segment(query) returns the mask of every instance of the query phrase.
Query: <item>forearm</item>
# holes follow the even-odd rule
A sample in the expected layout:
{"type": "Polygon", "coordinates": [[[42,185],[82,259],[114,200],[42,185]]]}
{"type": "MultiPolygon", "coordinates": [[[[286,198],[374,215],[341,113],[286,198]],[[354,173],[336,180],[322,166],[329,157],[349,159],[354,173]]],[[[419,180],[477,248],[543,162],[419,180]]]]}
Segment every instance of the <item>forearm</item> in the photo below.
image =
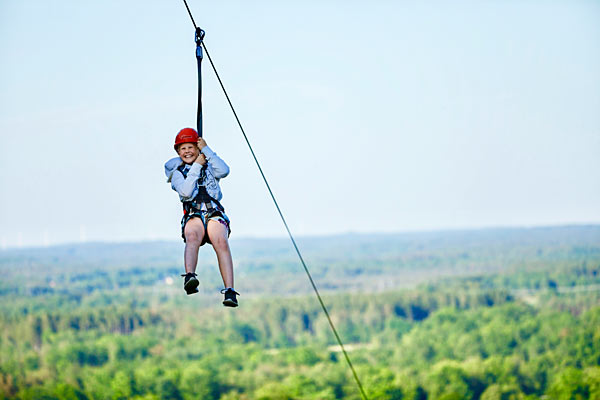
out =
{"type": "Polygon", "coordinates": [[[202,148],[202,152],[205,156],[207,160],[213,171],[215,178],[220,179],[226,177],[229,173],[230,170],[228,165],[211,149],[207,146],[202,148]]]}
{"type": "Polygon", "coordinates": [[[178,171],[173,175],[172,184],[172,188],[177,191],[179,195],[185,198],[191,198],[196,187],[196,183],[199,178],[202,166],[198,163],[194,163],[188,172],[186,178],[178,171]]]}

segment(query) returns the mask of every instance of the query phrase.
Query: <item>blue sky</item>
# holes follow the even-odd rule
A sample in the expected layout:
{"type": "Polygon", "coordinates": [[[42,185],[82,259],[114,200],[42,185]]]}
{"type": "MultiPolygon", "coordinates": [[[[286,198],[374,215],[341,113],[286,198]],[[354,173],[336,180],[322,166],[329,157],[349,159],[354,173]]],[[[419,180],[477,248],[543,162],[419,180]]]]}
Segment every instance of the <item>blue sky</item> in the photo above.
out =
{"type": "MultiPolygon", "coordinates": [[[[195,19],[207,31],[206,42],[294,234],[300,235],[358,232],[381,232],[600,222],[600,4],[596,1],[402,1],[204,2],[189,0],[195,19]]],[[[149,1],[57,2],[4,0],[0,4],[0,171],[0,246],[45,245],[84,240],[104,241],[178,239],[181,208],[176,195],[165,182],[161,165],[174,154],[171,144],[178,129],[195,124],[196,82],[193,29],[182,2],[149,1]]],[[[232,221],[233,237],[285,235],[284,230],[207,61],[203,69],[206,142],[231,166],[231,175],[222,181],[223,202],[232,221]]]]}

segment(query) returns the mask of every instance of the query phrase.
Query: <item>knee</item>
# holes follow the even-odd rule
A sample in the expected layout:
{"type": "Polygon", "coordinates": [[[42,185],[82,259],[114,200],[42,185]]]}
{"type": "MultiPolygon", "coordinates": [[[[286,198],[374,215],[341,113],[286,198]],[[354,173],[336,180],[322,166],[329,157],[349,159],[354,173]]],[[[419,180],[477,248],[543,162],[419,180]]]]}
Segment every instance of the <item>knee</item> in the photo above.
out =
{"type": "Polygon", "coordinates": [[[200,245],[200,244],[202,240],[202,236],[199,232],[192,230],[191,230],[185,234],[186,238],[186,243],[190,244],[191,245],[200,245]]]}
{"type": "Polygon", "coordinates": [[[228,240],[225,236],[218,235],[217,237],[213,238],[211,238],[211,242],[213,246],[216,250],[226,250],[229,248],[228,244],[228,240]]]}

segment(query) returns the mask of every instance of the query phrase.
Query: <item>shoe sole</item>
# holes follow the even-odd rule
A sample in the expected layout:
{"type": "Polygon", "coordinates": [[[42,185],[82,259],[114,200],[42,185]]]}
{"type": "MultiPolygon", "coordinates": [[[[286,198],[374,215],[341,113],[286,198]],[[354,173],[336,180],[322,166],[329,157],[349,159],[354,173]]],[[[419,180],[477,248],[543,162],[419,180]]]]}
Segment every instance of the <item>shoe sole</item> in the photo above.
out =
{"type": "Polygon", "coordinates": [[[184,286],[185,292],[189,295],[194,294],[199,292],[197,288],[199,286],[199,282],[196,278],[191,278],[184,286]]]}
{"type": "Polygon", "coordinates": [[[223,305],[227,307],[238,307],[238,303],[230,299],[227,299],[223,301],[223,305]]]}

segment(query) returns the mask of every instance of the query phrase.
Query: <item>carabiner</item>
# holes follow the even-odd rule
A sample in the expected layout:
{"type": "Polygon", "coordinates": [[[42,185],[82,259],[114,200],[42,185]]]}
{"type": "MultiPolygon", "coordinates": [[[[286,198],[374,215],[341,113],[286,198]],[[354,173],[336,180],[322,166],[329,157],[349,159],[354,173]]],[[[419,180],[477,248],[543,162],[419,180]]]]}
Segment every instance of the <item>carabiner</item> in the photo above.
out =
{"type": "Polygon", "coordinates": [[[203,40],[205,35],[205,31],[198,27],[197,26],[195,33],[195,41],[198,47],[199,46],[200,46],[203,40]]]}

